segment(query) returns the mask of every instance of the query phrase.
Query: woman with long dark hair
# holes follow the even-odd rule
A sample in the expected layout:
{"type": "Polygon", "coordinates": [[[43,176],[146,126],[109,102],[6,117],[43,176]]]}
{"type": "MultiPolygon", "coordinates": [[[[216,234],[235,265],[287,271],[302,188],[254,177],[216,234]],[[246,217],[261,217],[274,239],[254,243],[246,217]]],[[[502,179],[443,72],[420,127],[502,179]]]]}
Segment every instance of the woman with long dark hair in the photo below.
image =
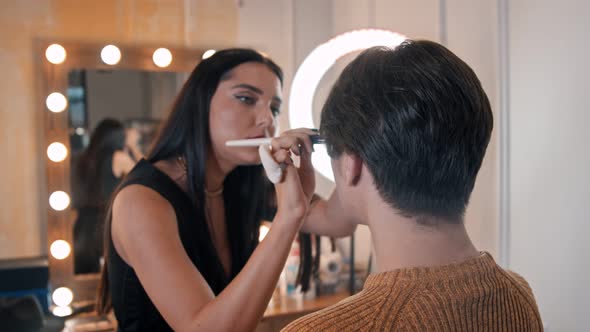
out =
{"type": "Polygon", "coordinates": [[[100,271],[99,261],[102,254],[102,226],[110,197],[123,176],[129,172],[135,164],[131,151],[137,151],[137,133],[125,129],[124,125],[118,120],[108,118],[101,120],[92,133],[88,147],[81,154],[74,166],[73,175],[73,205],[77,210],[78,216],[74,225],[74,267],[75,273],[96,273],[100,271]]]}
{"type": "Polygon", "coordinates": [[[147,159],[140,161],[119,186],[108,214],[105,232],[106,263],[103,269],[98,309],[103,314],[113,307],[121,331],[164,331],[168,330],[215,331],[253,330],[259,321],[272,294],[294,238],[298,232],[308,209],[315,185],[310,158],[312,130],[304,129],[291,130],[273,140],[273,158],[284,166],[283,180],[276,185],[276,212],[271,228],[264,241],[258,244],[259,226],[268,209],[269,184],[262,168],[257,148],[233,148],[224,146],[228,140],[273,136],[275,129],[275,119],[281,107],[282,71],[276,64],[256,51],[245,49],[231,49],[218,52],[198,65],[185,83],[147,159]],[[291,153],[299,155],[302,161],[298,168],[293,165],[291,153]]]}

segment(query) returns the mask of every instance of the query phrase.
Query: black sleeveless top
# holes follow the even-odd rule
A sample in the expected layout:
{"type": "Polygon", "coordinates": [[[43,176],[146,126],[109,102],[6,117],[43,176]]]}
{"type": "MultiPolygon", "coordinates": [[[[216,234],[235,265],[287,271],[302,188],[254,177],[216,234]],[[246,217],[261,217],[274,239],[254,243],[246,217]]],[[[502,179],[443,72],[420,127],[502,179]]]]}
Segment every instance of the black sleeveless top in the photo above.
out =
{"type": "MultiPolygon", "coordinates": [[[[178,187],[176,183],[164,173],[145,160],[141,160],[125,178],[117,190],[120,190],[128,185],[137,184],[145,186],[157,192],[172,205],[176,214],[180,238],[183,246],[191,260],[206,280],[216,296],[221,292],[238,271],[233,271],[229,279],[226,275],[223,267],[211,241],[206,223],[198,218],[194,205],[187,194],[178,187]]],[[[125,263],[117,252],[110,237],[107,260],[108,268],[108,277],[113,307],[118,323],[118,331],[172,331],[171,327],[167,324],[147,295],[132,267],[125,263]]],[[[175,287],[172,285],[162,285],[162,287],[175,287]]]]}

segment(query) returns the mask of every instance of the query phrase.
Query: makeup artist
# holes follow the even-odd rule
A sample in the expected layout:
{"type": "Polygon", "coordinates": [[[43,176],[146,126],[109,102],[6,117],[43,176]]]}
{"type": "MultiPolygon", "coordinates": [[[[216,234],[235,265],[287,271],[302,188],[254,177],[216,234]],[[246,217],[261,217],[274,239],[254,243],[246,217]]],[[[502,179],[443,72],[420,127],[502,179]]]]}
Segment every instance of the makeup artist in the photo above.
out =
{"type": "Polygon", "coordinates": [[[294,238],[300,229],[315,187],[314,173],[310,160],[311,142],[309,138],[314,132],[305,128],[289,131],[272,141],[274,160],[283,164],[284,174],[281,182],[270,188],[261,165],[258,148],[231,148],[225,146],[225,141],[273,136],[275,119],[281,108],[282,71],[275,63],[253,50],[230,49],[218,52],[198,65],[188,79],[174,104],[171,112],[146,160],[141,160],[122,182],[114,196],[105,227],[105,251],[106,263],[103,269],[98,307],[99,312],[106,313],[113,307],[120,331],[250,331],[256,327],[270,299],[294,238]],[[270,230],[264,241],[258,244],[259,226],[274,190],[277,210],[270,230]],[[291,153],[301,156],[300,168],[292,164],[291,153]]]}

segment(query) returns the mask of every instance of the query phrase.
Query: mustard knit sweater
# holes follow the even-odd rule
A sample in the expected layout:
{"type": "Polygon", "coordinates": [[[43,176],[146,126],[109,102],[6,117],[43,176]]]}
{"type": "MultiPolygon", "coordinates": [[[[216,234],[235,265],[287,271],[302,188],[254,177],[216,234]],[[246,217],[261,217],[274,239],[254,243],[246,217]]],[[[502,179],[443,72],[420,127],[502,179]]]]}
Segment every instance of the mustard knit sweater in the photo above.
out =
{"type": "Polygon", "coordinates": [[[362,291],[333,306],[303,317],[289,324],[283,331],[472,331],[543,331],[542,323],[534,297],[528,284],[522,277],[499,267],[487,252],[481,255],[461,263],[438,267],[402,269],[370,275],[362,291]]]}

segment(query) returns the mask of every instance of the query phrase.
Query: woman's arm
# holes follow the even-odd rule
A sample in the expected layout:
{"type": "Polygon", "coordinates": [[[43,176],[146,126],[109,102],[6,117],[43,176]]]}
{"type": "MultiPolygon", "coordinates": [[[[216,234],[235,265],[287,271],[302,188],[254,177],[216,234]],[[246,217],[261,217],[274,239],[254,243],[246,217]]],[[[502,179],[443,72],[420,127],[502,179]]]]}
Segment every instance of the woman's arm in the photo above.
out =
{"type": "Polygon", "coordinates": [[[316,234],[336,238],[350,236],[356,229],[356,224],[349,222],[346,217],[340,214],[341,209],[339,206],[337,194],[333,193],[328,200],[319,199],[312,201],[310,210],[301,228],[301,232],[316,234]]]}
{"type": "Polygon", "coordinates": [[[123,189],[117,196],[114,203],[112,223],[112,235],[115,246],[120,255],[135,271],[142,285],[160,313],[173,329],[179,331],[251,331],[256,327],[266,307],[275,287],[294,238],[300,226],[300,220],[293,219],[282,213],[277,215],[267,236],[259,245],[248,262],[238,275],[219,296],[215,297],[207,282],[191,261],[183,248],[178,231],[173,207],[157,193],[143,186],[132,185],[123,189]]]}
{"type": "Polygon", "coordinates": [[[199,271],[191,262],[182,245],[178,232],[174,211],[170,203],[149,188],[137,185],[126,186],[116,197],[113,206],[112,226],[111,235],[117,252],[135,271],[146,292],[164,318],[173,329],[179,331],[252,331],[258,324],[271,297],[293,241],[307,212],[310,194],[303,190],[299,174],[308,174],[311,165],[309,153],[302,153],[302,167],[298,170],[293,166],[288,151],[282,150],[289,142],[278,142],[281,146],[274,155],[275,160],[286,164],[284,180],[276,185],[278,210],[266,239],[260,243],[243,269],[229,285],[216,297],[199,271]]]}

